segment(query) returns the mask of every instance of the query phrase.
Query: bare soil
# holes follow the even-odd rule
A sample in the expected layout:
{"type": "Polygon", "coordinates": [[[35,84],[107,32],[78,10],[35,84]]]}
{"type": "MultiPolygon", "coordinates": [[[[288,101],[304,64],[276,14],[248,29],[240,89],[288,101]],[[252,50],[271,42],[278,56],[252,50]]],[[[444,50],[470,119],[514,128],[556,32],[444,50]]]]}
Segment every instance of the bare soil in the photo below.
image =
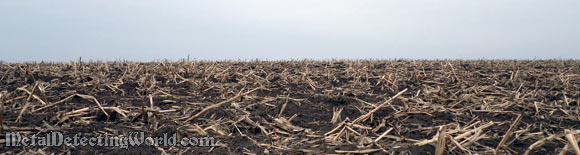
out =
{"type": "Polygon", "coordinates": [[[580,130],[580,60],[536,60],[532,61],[500,60],[426,60],[302,61],[259,61],[239,62],[233,61],[211,62],[199,61],[139,63],[133,62],[93,62],[0,64],[0,91],[2,130],[0,134],[0,153],[79,154],[159,154],[163,152],[173,154],[403,154],[435,154],[437,149],[442,149],[444,154],[556,154],[561,153],[574,154],[573,145],[565,135],[578,139],[580,130]],[[142,146],[124,149],[119,147],[55,146],[4,147],[6,132],[16,132],[26,135],[43,135],[52,131],[59,131],[68,136],[79,134],[86,136],[107,135],[127,135],[131,132],[145,132],[147,136],[156,137],[175,133],[179,137],[215,137],[215,146],[196,147],[142,146]]]}

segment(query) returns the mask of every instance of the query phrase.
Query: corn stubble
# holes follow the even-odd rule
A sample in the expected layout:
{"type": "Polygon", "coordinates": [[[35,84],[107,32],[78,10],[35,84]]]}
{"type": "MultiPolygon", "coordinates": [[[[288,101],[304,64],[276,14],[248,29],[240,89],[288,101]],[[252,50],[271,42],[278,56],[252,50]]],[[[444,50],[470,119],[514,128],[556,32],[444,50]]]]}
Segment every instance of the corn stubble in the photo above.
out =
{"type": "Polygon", "coordinates": [[[580,60],[549,60],[527,61],[503,60],[351,60],[319,61],[303,60],[299,61],[246,61],[194,61],[138,63],[134,62],[92,62],[0,64],[0,124],[0,138],[4,140],[5,132],[17,132],[27,135],[59,131],[71,136],[78,133],[88,136],[99,134],[125,135],[129,132],[142,131],[151,136],[176,133],[180,137],[193,137],[214,136],[217,142],[214,147],[131,147],[127,149],[86,147],[74,148],[66,146],[55,148],[38,146],[30,147],[0,147],[1,153],[100,153],[153,151],[159,153],[183,154],[202,153],[227,154],[320,154],[324,153],[357,154],[579,154],[578,141],[580,130],[580,60]]]}

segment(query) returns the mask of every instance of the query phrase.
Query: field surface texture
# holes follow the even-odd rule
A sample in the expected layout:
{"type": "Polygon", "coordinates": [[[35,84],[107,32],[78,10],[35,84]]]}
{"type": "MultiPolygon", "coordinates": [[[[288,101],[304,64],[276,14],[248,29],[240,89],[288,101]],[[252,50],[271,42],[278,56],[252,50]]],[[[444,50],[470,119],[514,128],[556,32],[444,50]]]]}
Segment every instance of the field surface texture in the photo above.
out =
{"type": "Polygon", "coordinates": [[[580,153],[577,142],[580,137],[580,61],[564,60],[545,60],[529,61],[495,60],[449,61],[439,60],[313,61],[250,61],[246,62],[226,61],[221,62],[199,61],[136,63],[132,62],[99,63],[93,62],[0,64],[0,88],[1,114],[0,151],[5,153],[76,154],[146,153],[195,154],[566,154],[580,153]],[[78,134],[89,137],[101,134],[113,136],[123,135],[128,136],[130,132],[144,132],[145,136],[158,137],[165,133],[176,134],[178,139],[184,137],[215,137],[215,145],[202,147],[160,146],[130,146],[126,148],[99,146],[53,146],[5,147],[6,132],[17,132],[23,135],[43,135],[57,130],[67,136],[78,134]]]}

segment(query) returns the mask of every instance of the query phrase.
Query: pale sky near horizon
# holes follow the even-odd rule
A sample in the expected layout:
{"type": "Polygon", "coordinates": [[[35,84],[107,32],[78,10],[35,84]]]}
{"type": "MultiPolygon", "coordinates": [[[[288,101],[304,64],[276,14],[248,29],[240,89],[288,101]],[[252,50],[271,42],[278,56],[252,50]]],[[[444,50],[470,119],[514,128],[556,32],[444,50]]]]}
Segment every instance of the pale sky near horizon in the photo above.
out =
{"type": "Polygon", "coordinates": [[[148,0],[107,0],[91,1],[57,0],[44,1],[38,0],[16,1],[0,0],[0,60],[11,62],[40,61],[72,61],[81,57],[85,60],[117,60],[148,61],[164,59],[177,60],[191,55],[191,59],[210,60],[266,59],[270,60],[293,59],[395,59],[400,58],[423,59],[556,59],[580,59],[580,0],[487,0],[483,1],[467,0],[298,0],[287,1],[255,0],[209,0],[205,1],[185,0],[158,1],[148,0]]]}

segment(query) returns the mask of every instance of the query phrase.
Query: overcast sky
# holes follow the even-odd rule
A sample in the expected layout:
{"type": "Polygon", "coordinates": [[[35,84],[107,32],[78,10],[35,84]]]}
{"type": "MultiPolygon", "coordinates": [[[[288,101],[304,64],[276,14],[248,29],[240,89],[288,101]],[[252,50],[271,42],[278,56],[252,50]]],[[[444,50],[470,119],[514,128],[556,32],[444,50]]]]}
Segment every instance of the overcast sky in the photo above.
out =
{"type": "Polygon", "coordinates": [[[296,0],[284,1],[262,0],[186,0],[182,1],[136,0],[92,0],[87,1],[69,0],[0,0],[0,60],[12,62],[35,61],[65,61],[76,60],[81,57],[85,60],[123,60],[145,61],[186,58],[188,54],[199,60],[223,60],[266,59],[271,60],[308,58],[313,59],[359,59],[363,58],[384,59],[406,58],[421,59],[479,59],[549,59],[553,58],[580,59],[580,1],[576,0],[377,0],[296,0]]]}

